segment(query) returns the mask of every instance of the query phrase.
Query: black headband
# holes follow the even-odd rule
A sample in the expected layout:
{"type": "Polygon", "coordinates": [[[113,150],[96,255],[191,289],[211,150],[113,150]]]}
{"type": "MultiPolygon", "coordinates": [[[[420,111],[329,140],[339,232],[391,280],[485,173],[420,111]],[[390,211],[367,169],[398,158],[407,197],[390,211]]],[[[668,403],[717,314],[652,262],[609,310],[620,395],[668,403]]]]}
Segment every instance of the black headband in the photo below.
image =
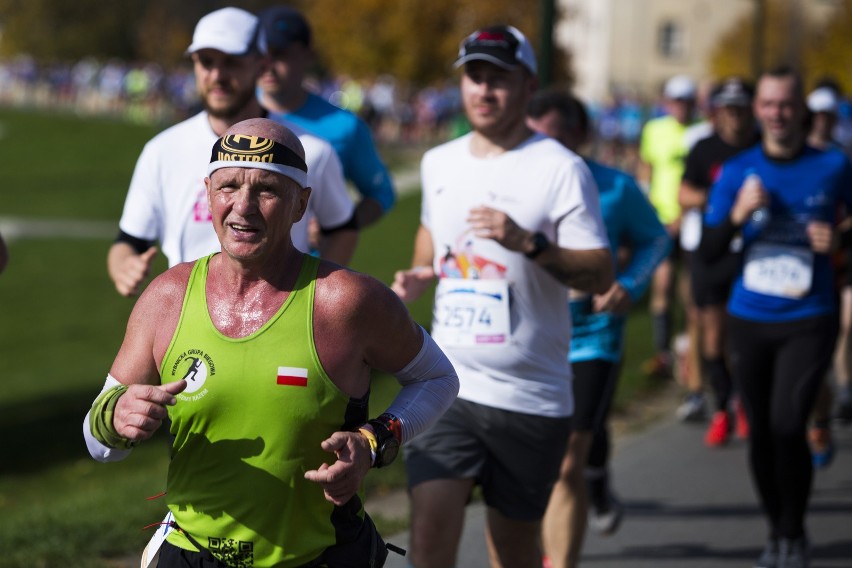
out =
{"type": "Polygon", "coordinates": [[[208,177],[217,169],[229,167],[258,168],[281,174],[293,180],[303,188],[308,186],[307,177],[307,166],[304,160],[295,152],[285,145],[270,139],[250,135],[238,134],[231,134],[218,139],[213,147],[210,162],[207,173],[208,177]]]}

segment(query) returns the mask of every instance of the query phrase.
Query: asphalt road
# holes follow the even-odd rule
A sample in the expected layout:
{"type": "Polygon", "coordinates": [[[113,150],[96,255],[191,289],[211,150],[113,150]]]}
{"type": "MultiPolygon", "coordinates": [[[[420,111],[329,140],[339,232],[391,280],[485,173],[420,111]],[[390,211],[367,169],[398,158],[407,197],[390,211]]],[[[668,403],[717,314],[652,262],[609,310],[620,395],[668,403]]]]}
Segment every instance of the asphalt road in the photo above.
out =
{"type": "MultiPolygon", "coordinates": [[[[606,538],[589,533],[582,557],[582,566],[609,568],[706,568],[751,567],[761,552],[767,532],[751,483],[746,464],[746,441],[734,441],[725,448],[711,450],[702,444],[704,425],[679,423],[673,419],[665,418],[641,433],[629,435],[618,442],[613,459],[614,487],[627,507],[624,520],[617,534],[606,538]]],[[[812,568],[852,568],[852,426],[834,426],[838,453],[830,467],[816,472],[807,524],[812,546],[812,568]]],[[[457,564],[457,568],[476,568],[489,566],[483,535],[484,511],[481,504],[468,506],[466,526],[457,564]]],[[[404,558],[390,553],[387,568],[407,568],[404,558]]],[[[407,534],[389,536],[388,540],[403,547],[407,545],[407,534]]]]}

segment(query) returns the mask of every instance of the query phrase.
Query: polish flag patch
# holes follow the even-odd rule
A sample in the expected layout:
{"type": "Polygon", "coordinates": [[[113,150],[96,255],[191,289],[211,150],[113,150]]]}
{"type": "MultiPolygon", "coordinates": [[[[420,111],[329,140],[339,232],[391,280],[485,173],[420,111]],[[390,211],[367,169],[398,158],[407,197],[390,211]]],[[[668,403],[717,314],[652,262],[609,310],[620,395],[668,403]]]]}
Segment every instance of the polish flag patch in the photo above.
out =
{"type": "Polygon", "coordinates": [[[287,367],[278,367],[277,376],[277,385],[299,386],[303,387],[307,386],[308,374],[308,370],[305,368],[287,367]]]}

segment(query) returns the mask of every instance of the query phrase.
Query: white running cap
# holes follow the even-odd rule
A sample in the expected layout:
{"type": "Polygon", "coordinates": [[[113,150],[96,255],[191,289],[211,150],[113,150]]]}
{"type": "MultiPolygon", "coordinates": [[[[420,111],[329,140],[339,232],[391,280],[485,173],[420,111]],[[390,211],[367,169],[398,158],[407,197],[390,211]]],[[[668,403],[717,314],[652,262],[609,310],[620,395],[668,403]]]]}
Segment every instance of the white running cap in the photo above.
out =
{"type": "Polygon", "coordinates": [[[230,55],[245,55],[255,50],[256,33],[258,25],[258,18],[249,12],[236,7],[226,7],[210,13],[201,18],[195,28],[191,45],[187,49],[186,53],[191,54],[202,49],[214,49],[230,55]]]}

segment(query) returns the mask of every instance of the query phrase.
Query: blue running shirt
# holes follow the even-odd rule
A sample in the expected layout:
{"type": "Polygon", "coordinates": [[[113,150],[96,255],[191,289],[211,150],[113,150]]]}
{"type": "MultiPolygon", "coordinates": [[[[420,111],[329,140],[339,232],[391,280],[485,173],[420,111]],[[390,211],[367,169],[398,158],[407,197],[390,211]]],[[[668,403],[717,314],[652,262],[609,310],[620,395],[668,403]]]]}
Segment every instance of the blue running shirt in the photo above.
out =
{"type": "MultiPolygon", "coordinates": [[[[704,220],[708,227],[719,226],[728,217],[745,178],[752,172],[759,176],[770,197],[769,222],[760,229],[751,219],[743,227],[744,263],[747,267],[749,258],[759,260],[758,251],[775,250],[791,251],[786,257],[811,271],[810,285],[797,298],[788,293],[768,293],[756,291],[761,288],[744,283],[744,274],[748,269],[744,267],[736,279],[727,310],[736,317],[759,322],[787,322],[828,314],[836,309],[834,275],[829,255],[812,253],[806,231],[809,221],[837,222],[839,204],[852,205],[852,167],[844,154],[835,150],[821,151],[806,146],[795,159],[783,161],[768,158],[759,144],[724,163],[720,177],[711,190],[704,220]]],[[[769,283],[784,278],[783,270],[767,273],[769,283]]]]}

